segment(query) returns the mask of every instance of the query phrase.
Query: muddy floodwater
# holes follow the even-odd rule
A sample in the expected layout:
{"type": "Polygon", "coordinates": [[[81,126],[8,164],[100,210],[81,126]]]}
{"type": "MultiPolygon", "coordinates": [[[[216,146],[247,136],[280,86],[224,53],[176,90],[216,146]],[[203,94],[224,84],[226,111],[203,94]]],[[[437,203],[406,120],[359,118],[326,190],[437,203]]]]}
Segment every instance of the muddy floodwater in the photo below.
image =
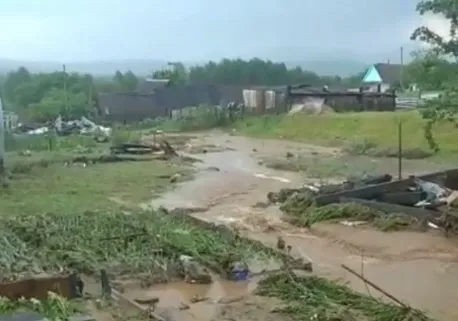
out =
{"type": "MultiPolygon", "coordinates": [[[[322,157],[333,157],[339,150],[281,141],[249,139],[215,132],[199,136],[190,143],[197,144],[211,144],[232,149],[227,151],[191,155],[203,161],[196,164],[199,171],[195,180],[182,183],[174,190],[153,201],[150,205],[156,207],[161,205],[167,208],[186,207],[209,208],[204,212],[192,214],[206,220],[230,225],[240,230],[243,234],[273,246],[279,234],[292,246],[294,255],[312,260],[315,274],[348,283],[353,289],[375,296],[381,296],[375,290],[369,289],[359,280],[341,268],[341,264],[345,264],[359,272],[388,292],[412,306],[427,311],[432,317],[442,320],[458,320],[458,290],[458,242],[454,239],[448,239],[435,230],[424,233],[407,231],[386,233],[363,227],[352,227],[336,224],[316,224],[310,230],[297,228],[281,221],[281,212],[275,207],[262,208],[253,206],[257,203],[266,201],[266,193],[288,187],[295,187],[311,180],[297,173],[271,170],[258,163],[261,156],[282,156],[287,152],[304,154],[308,153],[322,157]],[[220,171],[208,169],[216,166],[220,171]]],[[[255,287],[255,279],[250,283],[229,283],[219,280],[213,286],[190,285],[180,283],[149,289],[162,299],[160,304],[177,305],[195,295],[207,296],[213,299],[192,306],[186,313],[188,318],[194,315],[196,320],[213,320],[215,300],[225,297],[235,297],[249,293],[255,287]]],[[[391,160],[394,169],[396,160],[391,160]]],[[[177,313],[184,312],[176,308],[177,313]]]]}

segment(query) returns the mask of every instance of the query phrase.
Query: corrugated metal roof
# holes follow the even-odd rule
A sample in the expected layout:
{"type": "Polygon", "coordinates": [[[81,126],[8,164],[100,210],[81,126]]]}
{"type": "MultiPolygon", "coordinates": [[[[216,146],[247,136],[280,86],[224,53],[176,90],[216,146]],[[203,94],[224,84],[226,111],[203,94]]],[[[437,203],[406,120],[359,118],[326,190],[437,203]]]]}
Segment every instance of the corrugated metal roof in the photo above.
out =
{"type": "Polygon", "coordinates": [[[153,93],[156,89],[166,87],[170,85],[172,80],[168,79],[161,79],[147,78],[146,80],[141,83],[140,84],[137,89],[137,92],[141,94],[149,94],[153,93]]]}

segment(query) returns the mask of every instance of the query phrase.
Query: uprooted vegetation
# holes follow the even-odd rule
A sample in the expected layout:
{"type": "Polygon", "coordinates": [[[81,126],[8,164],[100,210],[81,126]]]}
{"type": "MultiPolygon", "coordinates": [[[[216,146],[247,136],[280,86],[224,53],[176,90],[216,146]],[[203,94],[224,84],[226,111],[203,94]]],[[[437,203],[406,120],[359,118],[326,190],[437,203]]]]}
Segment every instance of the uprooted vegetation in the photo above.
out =
{"type": "Polygon", "coordinates": [[[394,231],[408,228],[415,229],[420,229],[424,228],[423,223],[417,219],[401,213],[386,214],[368,207],[358,204],[349,203],[343,204],[331,204],[320,207],[313,206],[301,208],[302,201],[291,199],[282,206],[282,210],[288,214],[286,220],[292,224],[303,227],[309,227],[313,224],[321,222],[333,222],[342,220],[368,222],[373,226],[383,231],[394,231]]]}
{"type": "Polygon", "coordinates": [[[273,296],[284,300],[287,306],[273,312],[290,315],[295,320],[314,320],[319,321],[338,320],[344,321],[355,320],[390,321],[394,320],[403,321],[424,321],[431,320],[422,312],[414,309],[406,308],[392,304],[385,303],[373,297],[361,294],[353,291],[346,286],[317,277],[313,276],[301,277],[288,273],[284,273],[264,279],[259,283],[258,294],[266,296],[273,296]]]}
{"type": "Polygon", "coordinates": [[[17,311],[26,312],[34,312],[49,320],[68,320],[70,317],[83,310],[79,305],[53,293],[51,291],[46,300],[27,299],[13,300],[6,298],[0,298],[0,315],[10,315],[17,311]]]}
{"type": "Polygon", "coordinates": [[[270,194],[269,201],[281,203],[280,208],[286,215],[285,220],[296,226],[307,227],[320,222],[345,220],[370,222],[374,226],[384,231],[391,231],[411,227],[418,227],[422,226],[422,222],[412,217],[400,213],[386,214],[363,205],[351,203],[337,204],[331,204],[319,207],[314,204],[314,199],[316,195],[309,191],[302,191],[300,192],[288,189],[283,189],[277,194],[270,194]]]}
{"type": "Polygon", "coordinates": [[[14,279],[21,276],[43,272],[51,273],[69,269],[90,274],[96,273],[102,267],[116,275],[134,275],[135,273],[148,272],[153,276],[168,280],[169,272],[178,266],[179,255],[190,255],[202,264],[223,273],[228,260],[243,260],[258,256],[266,258],[271,254],[266,249],[256,248],[242,239],[234,239],[215,231],[195,226],[181,218],[149,211],[127,214],[120,211],[104,212],[66,213],[54,213],[26,215],[5,215],[0,217],[2,237],[0,244],[3,253],[0,267],[3,279],[14,279]]]}
{"type": "Polygon", "coordinates": [[[384,231],[389,231],[409,228],[419,230],[426,230],[431,223],[438,224],[453,231],[453,216],[443,215],[442,211],[433,211],[422,208],[422,206],[437,206],[445,203],[444,196],[451,195],[451,191],[434,184],[414,177],[401,181],[391,181],[392,177],[388,174],[356,181],[347,181],[341,184],[329,185],[318,187],[311,185],[296,189],[282,189],[277,193],[270,192],[267,196],[270,203],[280,204],[280,208],[286,215],[285,219],[295,225],[305,227],[309,227],[313,224],[326,221],[357,221],[370,224],[384,231]]]}

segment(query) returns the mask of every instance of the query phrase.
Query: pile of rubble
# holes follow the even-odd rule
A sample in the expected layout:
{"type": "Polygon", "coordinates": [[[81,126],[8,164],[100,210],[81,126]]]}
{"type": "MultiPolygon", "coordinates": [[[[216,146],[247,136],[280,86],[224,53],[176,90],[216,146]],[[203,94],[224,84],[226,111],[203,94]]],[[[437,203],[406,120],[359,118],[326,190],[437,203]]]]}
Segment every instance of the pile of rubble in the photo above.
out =
{"type": "Polygon", "coordinates": [[[103,141],[107,140],[111,135],[112,131],[111,128],[105,127],[97,124],[83,116],[79,119],[67,121],[62,120],[61,116],[58,116],[55,121],[47,124],[24,124],[20,125],[17,129],[17,134],[36,135],[40,135],[45,134],[51,130],[55,130],[57,134],[61,136],[65,136],[73,134],[84,134],[93,135],[99,139],[103,141]]]}
{"type": "Polygon", "coordinates": [[[336,203],[347,204],[356,204],[373,210],[378,213],[389,215],[396,213],[412,217],[432,228],[441,228],[447,233],[458,233],[458,168],[446,171],[419,176],[411,176],[405,179],[395,180],[388,174],[357,181],[348,181],[341,184],[331,185],[307,185],[297,189],[284,189],[277,193],[269,193],[267,197],[271,203],[282,204],[281,208],[285,211],[298,213],[312,206],[316,208],[336,203]]]}

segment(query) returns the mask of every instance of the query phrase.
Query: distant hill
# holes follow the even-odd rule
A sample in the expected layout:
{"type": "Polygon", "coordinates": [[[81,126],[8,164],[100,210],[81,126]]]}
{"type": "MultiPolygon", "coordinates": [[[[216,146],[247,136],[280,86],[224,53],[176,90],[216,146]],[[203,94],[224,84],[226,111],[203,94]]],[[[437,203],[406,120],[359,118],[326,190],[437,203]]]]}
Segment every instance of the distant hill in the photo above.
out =
{"type": "MultiPolygon", "coordinates": [[[[82,62],[72,62],[66,63],[66,68],[68,72],[90,73],[99,76],[111,76],[118,70],[123,72],[130,70],[136,74],[141,76],[145,76],[156,70],[163,68],[167,66],[167,60],[121,60],[117,61],[104,61],[82,62]]],[[[304,69],[312,71],[320,75],[338,75],[343,77],[355,74],[364,70],[369,65],[365,63],[349,60],[331,60],[291,61],[285,62],[288,67],[292,68],[296,66],[300,66],[304,69]]],[[[49,72],[62,70],[62,63],[57,62],[35,61],[22,61],[16,60],[0,59],[0,73],[6,73],[19,67],[23,66],[32,72],[49,72]]],[[[204,62],[184,62],[188,66],[206,63],[204,62]]]]}
{"type": "MultiPolygon", "coordinates": [[[[73,62],[65,63],[67,72],[89,73],[100,76],[114,75],[117,69],[123,72],[130,70],[136,74],[145,76],[156,70],[163,68],[167,66],[167,61],[155,60],[121,60],[119,61],[103,61],[81,62],[73,62]]],[[[32,72],[49,72],[62,70],[64,64],[57,62],[35,61],[24,61],[0,59],[0,73],[4,73],[16,69],[22,65],[32,72]]]]}

